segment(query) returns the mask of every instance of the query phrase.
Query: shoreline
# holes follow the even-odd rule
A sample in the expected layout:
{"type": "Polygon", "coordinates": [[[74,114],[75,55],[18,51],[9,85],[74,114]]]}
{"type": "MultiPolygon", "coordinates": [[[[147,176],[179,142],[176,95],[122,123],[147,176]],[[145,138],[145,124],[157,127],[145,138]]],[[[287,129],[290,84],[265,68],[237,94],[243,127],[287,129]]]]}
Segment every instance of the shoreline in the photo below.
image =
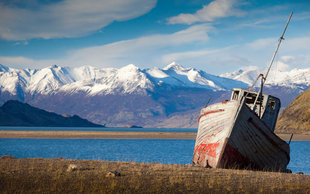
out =
{"type": "Polygon", "coordinates": [[[29,138],[36,139],[196,139],[196,133],[176,132],[134,132],[100,131],[0,131],[0,138],[7,139],[31,139],[29,138]]]}
{"type": "MultiPolygon", "coordinates": [[[[196,137],[196,133],[190,132],[133,132],[101,131],[12,131],[14,130],[6,131],[2,130],[0,133],[0,139],[186,139],[190,139],[194,140],[196,137]]],[[[310,141],[310,134],[294,134],[292,140],[293,141],[310,141]]],[[[286,141],[289,141],[291,134],[277,134],[280,138],[286,141]]]]}

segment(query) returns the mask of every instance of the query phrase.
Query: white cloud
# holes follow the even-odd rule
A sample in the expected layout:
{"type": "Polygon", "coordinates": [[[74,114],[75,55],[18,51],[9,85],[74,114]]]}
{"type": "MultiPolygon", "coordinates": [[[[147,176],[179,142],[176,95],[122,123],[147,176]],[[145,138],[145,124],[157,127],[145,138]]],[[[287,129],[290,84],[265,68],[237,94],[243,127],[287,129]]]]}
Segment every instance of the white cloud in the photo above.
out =
{"type": "Polygon", "coordinates": [[[31,63],[35,63],[35,60],[19,56],[15,57],[9,57],[1,56],[0,59],[0,64],[7,65],[14,64],[14,65],[18,64],[23,65],[31,63]]]}
{"type": "Polygon", "coordinates": [[[272,68],[270,68],[276,72],[280,71],[282,72],[290,70],[294,65],[294,63],[299,59],[293,56],[279,56],[277,61],[275,61],[272,68]]]}
{"type": "Polygon", "coordinates": [[[100,46],[90,47],[71,51],[64,59],[46,60],[34,60],[22,57],[0,57],[0,64],[18,67],[22,64],[27,64],[27,67],[42,67],[57,64],[67,66],[77,66],[86,65],[112,67],[122,66],[131,63],[146,65],[144,61],[148,61],[153,64],[160,61],[162,55],[167,52],[171,52],[181,46],[209,41],[208,32],[212,30],[212,26],[205,24],[200,25],[195,25],[183,30],[170,34],[160,34],[147,36],[113,43],[100,46]]]}
{"type": "Polygon", "coordinates": [[[197,13],[191,14],[184,14],[184,13],[177,15],[179,16],[172,17],[168,19],[168,23],[173,24],[192,24],[198,22],[208,22],[212,21],[217,18],[222,18],[230,16],[241,16],[245,14],[245,12],[235,8],[236,4],[237,6],[237,1],[235,0],[215,0],[207,5],[203,6],[204,7],[196,12],[197,13]]]}
{"type": "Polygon", "coordinates": [[[114,21],[125,21],[137,17],[150,11],[156,5],[156,0],[104,0],[64,0],[62,1],[38,6],[34,8],[30,8],[26,6],[23,8],[6,4],[0,2],[0,38],[8,40],[25,40],[35,38],[45,38],[43,39],[70,37],[77,37],[89,34],[104,27],[105,26],[114,21]]]}
{"type": "Polygon", "coordinates": [[[258,39],[254,41],[247,44],[245,44],[245,46],[253,50],[259,50],[264,49],[269,47],[273,44],[274,45],[276,45],[277,41],[277,39],[275,38],[266,38],[262,39],[258,39]]]}
{"type": "Polygon", "coordinates": [[[58,60],[38,60],[25,57],[21,56],[5,57],[7,56],[0,56],[0,64],[5,65],[11,67],[24,69],[27,68],[38,69],[40,68],[49,66],[54,64],[58,64],[57,61],[58,60]]]}
{"type": "Polygon", "coordinates": [[[280,59],[285,62],[289,62],[295,59],[295,57],[293,56],[281,56],[280,59]]]}
{"type": "Polygon", "coordinates": [[[290,69],[290,65],[285,63],[282,61],[276,61],[276,63],[274,65],[273,69],[276,69],[278,71],[286,71],[290,69]]]}
{"type": "MultiPolygon", "coordinates": [[[[40,68],[56,64],[63,66],[74,66],[89,65],[101,67],[120,67],[132,63],[136,64],[143,68],[158,65],[164,65],[176,61],[181,64],[187,66],[192,66],[214,74],[220,74],[224,72],[231,72],[240,67],[247,66],[256,66],[264,68],[268,66],[276,45],[276,38],[261,39],[245,44],[215,49],[205,49],[183,52],[177,52],[178,48],[199,42],[208,40],[208,32],[213,28],[205,24],[193,26],[187,29],[171,34],[161,34],[112,43],[106,45],[81,49],[73,51],[65,58],[52,60],[38,60],[21,57],[0,57],[0,64],[18,68],[40,68]]],[[[301,37],[299,38],[294,38],[284,41],[281,46],[273,68],[283,71],[289,70],[295,68],[309,68],[310,64],[310,37],[301,37]]]]}
{"type": "Polygon", "coordinates": [[[176,32],[172,34],[162,34],[147,36],[139,38],[117,42],[101,46],[91,47],[74,51],[69,57],[67,63],[78,64],[83,64],[102,65],[106,66],[117,65],[122,65],[125,63],[140,63],[143,61],[152,61],[164,52],[163,50],[170,49],[174,49],[182,45],[191,43],[200,42],[204,42],[208,40],[208,36],[207,32],[213,28],[211,26],[204,24],[202,25],[198,25],[192,26],[184,30],[176,32]]]}
{"type": "MultiPolygon", "coordinates": [[[[259,39],[249,43],[245,44],[216,49],[205,49],[193,51],[170,53],[162,56],[162,62],[167,63],[170,61],[177,61],[182,64],[193,64],[202,69],[208,69],[207,71],[211,73],[220,73],[233,71],[240,67],[247,66],[267,67],[269,63],[277,43],[276,38],[267,38],[265,39],[259,39]]],[[[288,70],[292,68],[308,68],[310,65],[310,43],[310,37],[301,37],[283,41],[275,61],[275,66],[280,70],[288,70]]]]}
{"type": "MultiPolygon", "coordinates": [[[[266,67],[269,63],[277,43],[278,37],[260,39],[244,44],[214,49],[207,49],[193,50],[192,48],[196,46],[208,46],[204,43],[209,40],[208,34],[215,29],[210,24],[205,23],[198,25],[194,25],[183,30],[170,34],[157,34],[128,40],[120,41],[105,45],[85,48],[71,51],[63,58],[48,60],[38,60],[21,57],[8,57],[0,56],[0,64],[22,68],[28,67],[35,68],[40,68],[51,65],[56,64],[64,66],[73,66],[90,65],[104,67],[118,67],[133,63],[143,67],[150,66],[167,64],[174,61],[184,65],[188,65],[203,69],[207,69],[208,72],[217,74],[234,70],[242,66],[253,66],[266,67]]],[[[281,46],[275,63],[279,69],[302,68],[310,67],[310,37],[299,37],[297,38],[290,38],[284,41],[281,46]]]]}

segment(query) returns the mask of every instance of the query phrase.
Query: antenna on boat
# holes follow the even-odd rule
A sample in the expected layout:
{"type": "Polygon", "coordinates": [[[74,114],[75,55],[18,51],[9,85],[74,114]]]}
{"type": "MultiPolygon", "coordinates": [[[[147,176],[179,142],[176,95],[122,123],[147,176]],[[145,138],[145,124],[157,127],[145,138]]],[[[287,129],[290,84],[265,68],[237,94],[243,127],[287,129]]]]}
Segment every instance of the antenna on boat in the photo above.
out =
{"type": "Polygon", "coordinates": [[[276,49],[270,62],[269,67],[265,75],[263,83],[265,83],[266,80],[272,65],[274,60],[279,48],[282,41],[283,39],[284,41],[284,35],[286,31],[288,25],[291,19],[293,12],[291,12],[291,13],[285,27],[281,36],[279,39],[276,49]]]}

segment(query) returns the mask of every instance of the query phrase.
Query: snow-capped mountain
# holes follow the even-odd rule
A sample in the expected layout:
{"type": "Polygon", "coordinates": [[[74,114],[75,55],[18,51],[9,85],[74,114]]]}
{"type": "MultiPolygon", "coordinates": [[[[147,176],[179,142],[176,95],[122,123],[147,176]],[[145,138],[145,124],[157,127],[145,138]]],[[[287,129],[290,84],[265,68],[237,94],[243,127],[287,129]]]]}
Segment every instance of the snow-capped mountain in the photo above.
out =
{"type": "MultiPolygon", "coordinates": [[[[148,127],[196,127],[198,114],[210,97],[210,103],[218,102],[229,98],[232,87],[248,88],[260,73],[265,71],[252,67],[234,72],[216,76],[203,71],[192,68],[185,68],[178,64],[172,63],[163,68],[156,67],[145,69],[141,69],[134,65],[130,65],[120,68],[98,68],[90,66],[76,67],[77,68],[61,67],[56,65],[40,69],[16,69],[0,65],[0,105],[11,99],[19,100],[42,109],[62,114],[78,115],[95,123],[111,126],[118,126],[130,124],[148,127]]],[[[276,72],[276,76],[271,72],[264,92],[274,95],[280,98],[284,108],[299,94],[310,86],[310,69],[296,69],[288,72],[276,72]]]]}
{"type": "Polygon", "coordinates": [[[250,67],[245,67],[240,69],[233,72],[230,72],[219,75],[222,77],[225,77],[231,79],[238,80],[248,84],[249,85],[253,84],[253,83],[259,74],[259,73],[263,72],[263,69],[253,66],[248,66],[250,67]]]}
{"type": "Polygon", "coordinates": [[[163,86],[168,87],[202,88],[216,90],[226,90],[235,87],[244,87],[247,85],[242,82],[208,74],[203,71],[197,70],[193,68],[184,68],[176,63],[172,63],[161,70],[156,67],[148,69],[141,69],[136,66],[131,64],[119,69],[113,68],[97,68],[89,66],[85,66],[76,68],[67,68],[56,66],[56,65],[38,70],[29,70],[31,69],[22,70],[10,68],[4,66],[0,66],[0,86],[2,91],[7,91],[15,95],[19,92],[27,92],[31,94],[47,94],[61,92],[75,93],[83,91],[89,95],[104,94],[119,94],[144,93],[147,91],[154,91],[155,88],[163,86]]]}
{"type": "MultiPolygon", "coordinates": [[[[303,89],[308,88],[310,85],[310,68],[304,69],[298,69],[296,68],[289,71],[281,71],[273,69],[272,68],[270,72],[267,79],[266,84],[267,87],[273,86],[296,87],[303,89]]],[[[253,84],[259,73],[264,73],[268,70],[267,69],[254,67],[248,67],[237,70],[231,73],[226,73],[219,76],[224,77],[236,80],[241,81],[250,85],[253,84]]]]}

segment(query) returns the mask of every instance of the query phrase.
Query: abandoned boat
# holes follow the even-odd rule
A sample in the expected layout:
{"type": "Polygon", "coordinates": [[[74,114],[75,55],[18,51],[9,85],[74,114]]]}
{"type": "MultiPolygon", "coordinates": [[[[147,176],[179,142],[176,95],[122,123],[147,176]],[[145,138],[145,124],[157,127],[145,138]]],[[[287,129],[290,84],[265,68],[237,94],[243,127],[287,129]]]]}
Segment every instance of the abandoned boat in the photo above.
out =
{"type": "Polygon", "coordinates": [[[274,170],[285,170],[290,160],[290,149],[289,144],[276,135],[274,131],[281,104],[278,98],[267,94],[263,94],[262,90],[270,69],[279,47],[288,24],[292,15],[292,12],[283,32],[271,61],[265,77],[261,74],[257,78],[251,89],[234,88],[232,92],[230,101],[226,101],[210,105],[206,105],[201,111],[198,121],[198,129],[193,157],[193,161],[194,165],[205,167],[222,168],[244,168],[274,170]],[[259,78],[261,78],[261,83],[259,91],[257,92],[251,90],[259,78]]]}
{"type": "Polygon", "coordinates": [[[290,160],[290,150],[289,145],[275,134],[274,130],[280,106],[280,100],[273,96],[264,94],[259,97],[255,105],[255,100],[259,93],[237,88],[234,88],[230,101],[225,101],[221,103],[217,103],[203,108],[199,117],[199,127],[197,135],[193,159],[194,164],[205,167],[224,168],[247,168],[247,167],[259,169],[285,169],[290,160]]]}

